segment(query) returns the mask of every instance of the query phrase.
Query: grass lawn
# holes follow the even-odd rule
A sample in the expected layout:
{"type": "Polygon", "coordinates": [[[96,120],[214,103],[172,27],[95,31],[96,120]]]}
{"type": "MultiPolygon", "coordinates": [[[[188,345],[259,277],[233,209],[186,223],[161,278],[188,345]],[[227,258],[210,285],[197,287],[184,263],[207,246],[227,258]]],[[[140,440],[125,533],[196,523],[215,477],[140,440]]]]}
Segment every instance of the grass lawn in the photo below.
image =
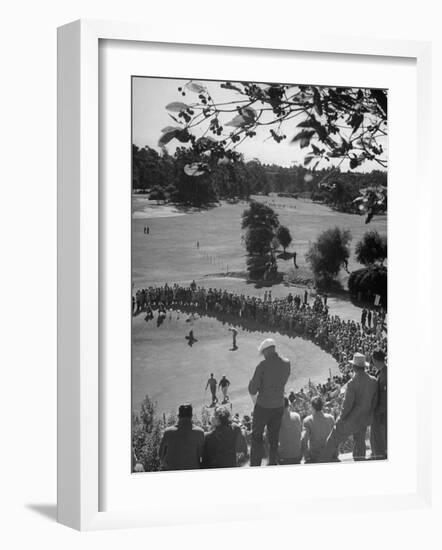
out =
{"type": "MultiPolygon", "coordinates": [[[[232,383],[231,394],[234,412],[249,413],[252,407],[247,390],[247,384],[259,359],[256,349],[259,342],[268,335],[262,333],[240,331],[238,337],[239,351],[230,352],[231,336],[226,327],[213,318],[200,318],[193,327],[198,342],[192,347],[188,346],[185,337],[191,326],[174,311],[171,320],[167,319],[158,329],[155,320],[145,323],[143,314],[133,319],[132,368],[133,407],[137,410],[145,394],[158,401],[160,411],[175,410],[180,403],[189,401],[198,409],[209,403],[211,398],[204,391],[207,378],[212,371],[218,380],[225,373],[232,383]]],[[[208,210],[184,213],[169,205],[152,206],[143,195],[133,197],[132,250],[132,274],[134,291],[145,286],[169,283],[189,283],[194,279],[200,286],[225,288],[233,292],[263,296],[265,288],[258,289],[243,278],[223,276],[228,272],[245,272],[245,250],[242,242],[241,215],[247,203],[227,204],[208,210]],[[147,225],[149,233],[143,231],[147,225]]],[[[326,206],[302,200],[263,197],[259,199],[271,203],[279,215],[280,222],[288,227],[293,237],[289,252],[297,251],[297,262],[303,272],[308,271],[305,255],[309,245],[321,231],[337,225],[352,230],[354,246],[367,229],[376,229],[383,233],[387,230],[386,216],[376,218],[369,226],[365,225],[363,217],[335,212],[326,206]]],[[[291,360],[292,374],[287,387],[297,389],[305,385],[310,377],[313,382],[324,382],[330,370],[337,372],[337,362],[309,341],[277,336],[280,352],[291,360]]],[[[328,301],[331,313],[345,318],[360,319],[360,311],[348,300],[331,296],[328,301]]],[[[298,292],[303,294],[304,288],[289,288],[281,284],[272,287],[272,295],[276,297],[298,292]]],[[[286,272],[293,267],[292,260],[279,260],[279,271],[286,272]]],[[[360,267],[352,257],[349,262],[350,271],[360,267]]]]}
{"type": "Polygon", "coordinates": [[[262,332],[250,332],[239,329],[237,340],[239,350],[230,352],[232,337],[227,326],[215,319],[206,317],[197,318],[193,323],[187,322],[189,315],[173,311],[159,328],[155,319],[145,323],[143,313],[133,319],[132,381],[134,410],[138,410],[141,402],[146,394],[158,402],[158,408],[160,412],[176,411],[176,406],[183,402],[191,402],[198,412],[204,406],[210,404],[210,391],[205,392],[205,386],[211,371],[218,381],[224,373],[231,382],[230,395],[234,413],[249,414],[252,406],[247,387],[256,366],[261,359],[257,351],[258,344],[266,337],[272,336],[276,339],[280,353],[290,359],[292,372],[286,388],[298,390],[307,383],[310,377],[312,382],[324,382],[331,368],[332,374],[338,374],[337,363],[332,357],[307,340],[262,332]],[[190,348],[185,338],[191,327],[198,341],[190,348]]]}
{"type": "MultiPolygon", "coordinates": [[[[170,205],[153,205],[142,195],[134,195],[132,207],[133,212],[132,233],[132,277],[134,289],[150,285],[178,282],[189,283],[194,279],[202,286],[223,288],[251,295],[264,295],[264,289],[258,289],[252,284],[247,284],[244,279],[219,276],[228,272],[245,272],[245,249],[242,242],[241,215],[248,203],[227,204],[207,210],[185,214],[170,205]],[[144,234],[145,226],[149,226],[149,234],[144,234]],[[198,240],[200,248],[195,248],[198,240]]],[[[339,213],[326,206],[308,201],[288,198],[258,197],[273,207],[279,215],[280,222],[288,227],[293,237],[289,252],[297,251],[297,263],[301,274],[310,272],[305,257],[309,244],[326,228],[337,226],[350,229],[353,235],[352,248],[367,230],[375,229],[384,234],[387,230],[387,216],[377,216],[369,225],[365,225],[363,216],[339,213]]],[[[332,296],[329,300],[330,311],[343,317],[360,320],[360,310],[352,305],[350,301],[332,296]]],[[[291,289],[283,285],[275,285],[272,289],[273,296],[285,296],[289,291],[302,293],[304,289],[295,287],[291,289]]],[[[293,268],[292,260],[280,260],[278,270],[286,273],[293,268]]],[[[349,271],[362,267],[355,260],[353,254],[349,262],[349,271]]],[[[348,275],[342,271],[340,277],[345,287],[348,275]]]]}

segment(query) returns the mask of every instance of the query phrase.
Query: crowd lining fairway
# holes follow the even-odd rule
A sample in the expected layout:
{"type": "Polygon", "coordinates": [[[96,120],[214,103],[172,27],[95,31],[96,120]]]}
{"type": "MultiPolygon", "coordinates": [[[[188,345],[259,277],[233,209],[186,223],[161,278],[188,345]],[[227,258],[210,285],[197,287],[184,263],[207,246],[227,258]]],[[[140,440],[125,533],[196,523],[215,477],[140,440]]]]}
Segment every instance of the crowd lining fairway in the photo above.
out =
{"type": "MultiPolygon", "coordinates": [[[[265,288],[258,289],[243,278],[222,275],[226,272],[238,274],[245,271],[245,250],[242,242],[241,215],[248,203],[227,204],[206,210],[186,212],[171,205],[154,205],[143,196],[135,195],[132,204],[132,278],[134,292],[141,287],[176,283],[188,284],[194,279],[198,285],[226,289],[231,292],[263,296],[265,288]]],[[[234,411],[241,414],[250,413],[252,406],[247,390],[247,384],[259,359],[256,349],[258,343],[268,334],[240,330],[238,338],[239,350],[230,353],[231,335],[221,322],[211,318],[202,318],[195,322],[194,331],[198,342],[192,347],[188,346],[185,337],[190,328],[183,313],[179,319],[176,312],[172,312],[172,319],[167,318],[163,325],[157,328],[155,321],[145,322],[143,313],[133,319],[132,334],[132,377],[133,407],[136,411],[146,394],[158,402],[160,411],[174,411],[181,402],[192,402],[197,409],[210,402],[209,393],[204,393],[205,382],[212,371],[218,379],[225,373],[232,383],[231,393],[234,411]]],[[[282,224],[286,225],[292,233],[293,242],[288,251],[297,251],[297,262],[301,269],[309,269],[304,258],[309,245],[325,229],[336,226],[350,229],[353,236],[352,249],[367,229],[376,229],[381,233],[387,233],[386,216],[376,217],[369,226],[364,225],[364,217],[336,212],[328,207],[308,201],[285,198],[259,197],[274,207],[282,224]]],[[[325,382],[330,370],[337,374],[337,365],[333,358],[307,340],[277,335],[280,351],[292,361],[292,374],[286,387],[298,390],[311,378],[312,382],[325,382]]],[[[359,321],[360,310],[346,300],[330,296],[328,303],[331,313],[359,321]]],[[[305,288],[290,288],[281,284],[272,287],[272,296],[277,297],[287,296],[288,292],[303,293],[305,288]]],[[[292,261],[279,260],[278,270],[285,272],[293,267],[292,261]]],[[[352,255],[349,262],[349,271],[360,268],[352,255]]],[[[344,283],[347,276],[344,272],[341,276],[344,283]]]]}

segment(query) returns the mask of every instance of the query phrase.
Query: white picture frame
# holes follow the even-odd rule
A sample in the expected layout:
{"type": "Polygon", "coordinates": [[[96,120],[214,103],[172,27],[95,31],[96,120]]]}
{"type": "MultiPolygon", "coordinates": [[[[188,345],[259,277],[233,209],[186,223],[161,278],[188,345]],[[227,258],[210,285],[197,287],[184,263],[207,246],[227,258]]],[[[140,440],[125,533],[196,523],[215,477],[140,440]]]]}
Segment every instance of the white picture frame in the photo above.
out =
{"type": "MultiPolygon", "coordinates": [[[[146,508],[101,511],[100,500],[100,350],[100,261],[99,120],[99,40],[108,40],[261,49],[413,59],[417,64],[418,104],[418,157],[420,184],[418,201],[431,203],[427,153],[430,113],[429,83],[430,79],[431,46],[425,42],[347,38],[342,36],[311,38],[298,33],[295,37],[282,36],[268,44],[265,38],[242,32],[235,37],[226,38],[219,33],[206,38],[203,30],[189,38],[184,31],[167,33],[157,27],[115,22],[89,21],[76,21],[58,29],[58,522],[80,530],[149,526],[179,522],[174,511],[167,517],[161,509],[146,508]]],[[[347,496],[339,499],[339,506],[350,510],[356,504],[362,510],[427,506],[431,499],[430,429],[427,419],[430,408],[425,392],[431,375],[430,363],[422,362],[416,386],[417,406],[417,436],[420,449],[429,449],[417,456],[416,491],[406,495],[398,494],[352,498],[347,496]]],[[[420,284],[426,289],[431,282],[431,257],[426,249],[420,256],[420,284]]],[[[421,208],[419,216],[419,230],[425,241],[431,243],[430,224],[421,208]]],[[[249,518],[260,517],[260,510],[265,503],[264,494],[261,502],[255,501],[249,511],[249,518]]],[[[421,330],[428,329],[421,345],[430,347],[431,331],[426,321],[421,330]]],[[[316,500],[304,503],[305,513],[319,507],[316,500]]],[[[235,519],[235,510],[224,512],[221,519],[230,521],[235,519]]],[[[202,512],[197,520],[184,517],[183,521],[205,521],[209,518],[202,512]]],[[[421,303],[422,311],[428,313],[430,305],[425,300],[421,303]]]]}

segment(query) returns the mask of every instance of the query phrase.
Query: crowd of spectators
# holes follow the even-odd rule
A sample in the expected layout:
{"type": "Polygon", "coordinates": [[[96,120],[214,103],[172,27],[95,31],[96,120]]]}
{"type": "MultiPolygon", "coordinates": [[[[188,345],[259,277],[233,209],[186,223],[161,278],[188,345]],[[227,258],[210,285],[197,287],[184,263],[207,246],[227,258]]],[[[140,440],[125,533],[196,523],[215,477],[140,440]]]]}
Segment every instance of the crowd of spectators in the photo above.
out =
{"type": "MultiPolygon", "coordinates": [[[[343,388],[354,375],[350,360],[356,352],[365,357],[367,374],[376,375],[376,370],[372,362],[373,352],[386,356],[387,350],[386,325],[386,315],[383,309],[366,309],[362,311],[361,322],[346,320],[330,314],[326,296],[317,295],[311,301],[306,290],[303,294],[289,294],[283,298],[272,298],[271,291],[266,291],[263,298],[234,293],[219,289],[199,287],[193,281],[189,286],[169,285],[150,287],[138,290],[132,298],[132,315],[145,314],[145,321],[151,321],[157,311],[157,324],[162,322],[169,310],[177,310],[214,316],[231,325],[241,326],[252,330],[261,329],[309,339],[335,358],[339,366],[340,375],[331,376],[322,384],[310,384],[297,392],[290,390],[284,401],[284,412],[280,435],[280,452],[289,447],[291,456],[281,457],[281,463],[298,463],[303,459],[307,462],[312,461],[310,447],[318,447],[318,434],[325,433],[339,416],[345,396],[343,388]],[[293,445],[294,441],[300,442],[295,453],[293,445]]],[[[240,418],[238,414],[232,415],[228,407],[216,408],[210,423],[200,427],[191,421],[193,412],[191,405],[182,405],[179,410],[177,425],[167,428],[160,450],[161,459],[164,463],[168,452],[174,455],[170,442],[175,432],[191,431],[196,443],[199,467],[222,467],[239,465],[247,459],[253,420],[253,413],[240,418]]],[[[196,459],[194,455],[188,465],[170,469],[194,468],[196,459]]]]}
{"type": "Polygon", "coordinates": [[[212,315],[235,326],[242,326],[307,338],[333,356],[338,363],[341,375],[327,381],[321,391],[331,391],[336,384],[342,385],[348,381],[351,372],[349,361],[356,351],[363,353],[368,361],[374,349],[380,349],[387,355],[386,313],[382,308],[362,310],[361,322],[350,320],[343,320],[339,316],[330,314],[326,296],[317,295],[311,301],[306,290],[303,295],[289,293],[285,298],[272,298],[271,291],[265,292],[263,298],[233,293],[221,289],[198,287],[193,281],[189,286],[169,285],[150,287],[138,290],[132,300],[132,309],[134,316],[145,311],[147,320],[152,319],[157,309],[159,318],[164,318],[168,309],[180,309],[206,315],[212,315]]]}

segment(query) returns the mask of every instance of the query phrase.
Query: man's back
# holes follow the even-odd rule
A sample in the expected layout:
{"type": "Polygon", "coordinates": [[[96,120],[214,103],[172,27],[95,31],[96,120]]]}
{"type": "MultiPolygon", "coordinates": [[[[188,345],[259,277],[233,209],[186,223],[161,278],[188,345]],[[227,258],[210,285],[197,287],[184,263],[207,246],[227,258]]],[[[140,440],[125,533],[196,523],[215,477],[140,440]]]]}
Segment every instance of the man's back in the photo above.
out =
{"type": "Polygon", "coordinates": [[[279,456],[283,459],[296,459],[301,457],[301,434],[302,428],[301,419],[298,413],[289,411],[287,408],[284,412],[279,433],[279,456]]]}
{"type": "Polygon", "coordinates": [[[212,468],[233,467],[237,466],[237,461],[236,454],[239,449],[240,441],[243,437],[239,426],[234,424],[226,426],[221,426],[216,428],[205,436],[203,459],[203,468],[212,468]]]}
{"type": "Polygon", "coordinates": [[[377,375],[378,395],[377,399],[376,410],[375,409],[376,414],[385,414],[387,410],[387,367],[384,367],[377,375]]]}
{"type": "Polygon", "coordinates": [[[163,436],[160,447],[160,458],[163,463],[163,469],[168,470],[175,470],[196,469],[200,468],[200,464],[204,443],[204,433],[202,429],[193,425],[191,421],[187,419],[180,419],[176,425],[166,429],[163,436]]]}
{"type": "Polygon", "coordinates": [[[318,411],[304,419],[304,425],[309,445],[309,450],[310,458],[314,460],[318,458],[334,425],[334,419],[332,415],[321,412],[323,411],[318,411]]]}
{"type": "Polygon", "coordinates": [[[348,382],[340,419],[348,423],[362,427],[370,424],[376,402],[377,392],[377,380],[363,371],[355,373],[352,379],[348,382]]]}
{"type": "Polygon", "coordinates": [[[276,352],[269,357],[260,362],[256,368],[253,377],[250,381],[249,386],[249,393],[255,395],[258,393],[256,404],[264,408],[274,408],[283,407],[284,403],[284,388],[290,374],[290,364],[289,360],[280,356],[276,352]]]}
{"type": "Polygon", "coordinates": [[[207,387],[209,387],[212,391],[212,389],[216,389],[217,383],[216,379],[214,378],[209,378],[207,382],[207,387]]]}

